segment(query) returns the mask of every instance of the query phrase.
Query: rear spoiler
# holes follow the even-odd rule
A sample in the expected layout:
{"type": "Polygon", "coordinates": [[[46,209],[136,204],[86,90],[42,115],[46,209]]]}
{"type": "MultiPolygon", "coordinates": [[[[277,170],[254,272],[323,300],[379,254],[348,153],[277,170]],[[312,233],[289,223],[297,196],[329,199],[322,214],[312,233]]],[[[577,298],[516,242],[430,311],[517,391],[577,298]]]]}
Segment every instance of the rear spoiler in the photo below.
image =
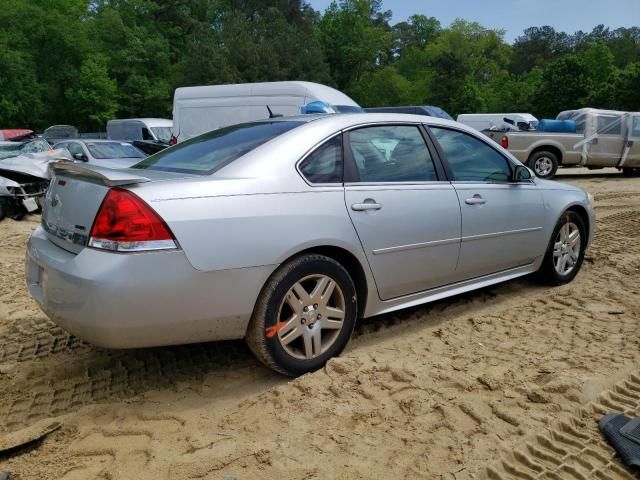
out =
{"type": "Polygon", "coordinates": [[[132,174],[129,170],[121,170],[95,166],[87,166],[69,162],[54,162],[49,165],[49,169],[52,174],[68,172],[87,177],[96,178],[108,186],[116,186],[148,182],[152,181],[148,178],[132,174]]]}

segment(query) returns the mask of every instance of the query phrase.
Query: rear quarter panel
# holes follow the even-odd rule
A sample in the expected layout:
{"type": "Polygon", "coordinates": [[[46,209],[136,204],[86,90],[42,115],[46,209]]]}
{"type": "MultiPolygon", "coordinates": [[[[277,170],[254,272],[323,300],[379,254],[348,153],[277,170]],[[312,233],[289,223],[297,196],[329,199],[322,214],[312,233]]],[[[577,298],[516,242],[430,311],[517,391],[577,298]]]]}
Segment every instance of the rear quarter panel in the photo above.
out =
{"type": "Polygon", "coordinates": [[[315,246],[336,246],[346,249],[356,256],[364,267],[366,261],[359,248],[359,241],[345,209],[343,188],[330,188],[319,191],[284,193],[235,195],[168,200],[152,202],[153,208],[165,219],[194,268],[206,271],[279,264],[296,253],[315,246]]]}

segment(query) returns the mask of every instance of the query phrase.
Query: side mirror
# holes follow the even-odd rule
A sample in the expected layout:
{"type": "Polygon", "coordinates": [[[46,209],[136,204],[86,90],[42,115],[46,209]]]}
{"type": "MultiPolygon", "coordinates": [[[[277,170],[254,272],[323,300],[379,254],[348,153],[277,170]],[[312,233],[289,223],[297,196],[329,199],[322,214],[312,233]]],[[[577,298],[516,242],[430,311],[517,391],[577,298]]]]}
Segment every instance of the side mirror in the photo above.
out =
{"type": "Polygon", "coordinates": [[[75,160],[86,162],[88,160],[86,155],[83,153],[76,153],[72,155],[75,160]]]}
{"type": "Polygon", "coordinates": [[[528,180],[532,179],[531,171],[526,167],[522,165],[517,165],[514,170],[513,177],[512,181],[515,183],[519,183],[528,180]]]}

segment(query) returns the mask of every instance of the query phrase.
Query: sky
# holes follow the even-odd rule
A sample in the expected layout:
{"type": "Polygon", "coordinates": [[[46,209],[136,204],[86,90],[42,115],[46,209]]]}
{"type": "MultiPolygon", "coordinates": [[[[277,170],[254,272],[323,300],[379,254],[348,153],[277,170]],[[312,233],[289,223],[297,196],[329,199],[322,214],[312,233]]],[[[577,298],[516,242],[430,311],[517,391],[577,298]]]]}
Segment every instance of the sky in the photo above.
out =
{"type": "MultiPolygon", "coordinates": [[[[508,42],[513,42],[527,27],[549,25],[560,31],[571,33],[580,30],[587,32],[600,23],[613,29],[620,27],[640,26],[640,0],[452,0],[448,1],[438,0],[383,0],[383,10],[393,10],[393,23],[403,21],[413,14],[422,14],[435,17],[446,27],[457,18],[475,21],[488,28],[498,28],[506,31],[505,38],[508,42]]],[[[332,0],[307,0],[315,9],[324,12],[332,0]]]]}

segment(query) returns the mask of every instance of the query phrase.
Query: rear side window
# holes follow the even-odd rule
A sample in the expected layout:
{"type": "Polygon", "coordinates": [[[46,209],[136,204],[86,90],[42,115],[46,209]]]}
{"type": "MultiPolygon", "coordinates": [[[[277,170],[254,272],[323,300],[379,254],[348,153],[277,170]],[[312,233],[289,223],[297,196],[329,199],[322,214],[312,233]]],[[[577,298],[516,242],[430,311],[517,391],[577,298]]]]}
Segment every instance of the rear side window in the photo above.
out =
{"type": "Polygon", "coordinates": [[[320,146],[302,161],[299,168],[304,177],[311,183],[342,183],[343,167],[343,159],[341,134],[329,140],[320,146]]]}
{"type": "Polygon", "coordinates": [[[211,174],[272,139],[304,123],[293,121],[280,121],[276,122],[257,122],[234,125],[209,132],[157,153],[137,164],[132,168],[168,171],[173,172],[206,175],[211,174]]]}
{"type": "Polygon", "coordinates": [[[509,182],[511,177],[511,170],[505,157],[484,142],[468,134],[459,131],[435,127],[430,127],[445,155],[454,177],[454,181],[481,182],[509,182]]]}
{"type": "Polygon", "coordinates": [[[385,126],[367,127],[349,132],[349,148],[352,155],[360,182],[413,182],[436,181],[437,177],[432,158],[418,127],[414,126],[391,125],[385,126]]]}

